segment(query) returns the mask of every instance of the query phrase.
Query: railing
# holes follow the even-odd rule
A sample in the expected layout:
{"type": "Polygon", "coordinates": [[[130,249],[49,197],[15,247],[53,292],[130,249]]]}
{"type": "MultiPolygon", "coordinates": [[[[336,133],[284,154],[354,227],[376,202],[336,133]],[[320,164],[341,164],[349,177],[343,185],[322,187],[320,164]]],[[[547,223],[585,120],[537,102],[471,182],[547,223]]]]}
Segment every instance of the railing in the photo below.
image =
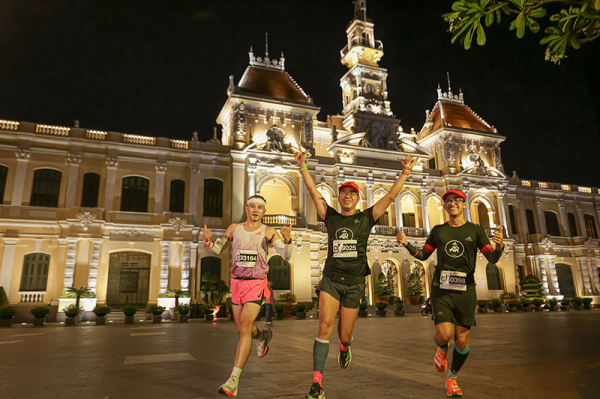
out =
{"type": "Polygon", "coordinates": [[[87,130],[86,133],[86,137],[87,139],[98,140],[105,140],[107,136],[107,132],[103,131],[93,130],[87,130]]]}
{"type": "Polygon", "coordinates": [[[294,227],[298,225],[298,217],[285,215],[264,215],[262,220],[264,224],[272,226],[282,226],[287,225],[287,226],[291,225],[294,227]]]}
{"type": "Polygon", "coordinates": [[[3,120],[0,120],[0,129],[7,130],[14,130],[14,131],[18,130],[19,122],[3,120]]]}
{"type": "Polygon", "coordinates": [[[46,125],[42,125],[38,124],[37,126],[36,124],[36,133],[49,135],[62,136],[69,136],[70,128],[66,127],[46,125]]]}
{"type": "Polygon", "coordinates": [[[409,227],[403,227],[403,231],[406,236],[419,237],[424,237],[425,235],[424,230],[423,228],[409,227]]]}
{"type": "Polygon", "coordinates": [[[21,296],[20,301],[22,303],[43,303],[46,292],[19,292],[20,296],[21,296]]]}
{"type": "Polygon", "coordinates": [[[123,134],[123,142],[132,144],[136,144],[150,146],[155,146],[156,144],[156,138],[154,137],[144,136],[129,134],[123,134]]]}
{"type": "Polygon", "coordinates": [[[183,149],[187,150],[188,148],[188,141],[184,140],[170,140],[171,146],[171,148],[178,149],[183,149]]]}
{"type": "Polygon", "coordinates": [[[381,226],[377,225],[376,224],[375,229],[376,234],[381,235],[395,236],[397,234],[396,229],[396,227],[392,226],[381,226]]]}

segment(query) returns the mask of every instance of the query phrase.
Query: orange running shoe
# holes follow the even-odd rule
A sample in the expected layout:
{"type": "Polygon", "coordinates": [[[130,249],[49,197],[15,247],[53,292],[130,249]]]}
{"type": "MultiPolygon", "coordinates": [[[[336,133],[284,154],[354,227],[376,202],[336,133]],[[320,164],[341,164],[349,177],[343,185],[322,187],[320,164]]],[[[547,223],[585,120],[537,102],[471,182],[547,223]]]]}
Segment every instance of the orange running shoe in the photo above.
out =
{"type": "Polygon", "coordinates": [[[447,378],[446,380],[447,394],[448,397],[462,397],[462,391],[458,385],[457,383],[457,379],[455,378],[447,378]]]}
{"type": "Polygon", "coordinates": [[[446,352],[442,351],[438,346],[436,353],[434,357],[433,363],[435,368],[438,372],[443,372],[446,370],[447,366],[447,350],[446,352]]]}

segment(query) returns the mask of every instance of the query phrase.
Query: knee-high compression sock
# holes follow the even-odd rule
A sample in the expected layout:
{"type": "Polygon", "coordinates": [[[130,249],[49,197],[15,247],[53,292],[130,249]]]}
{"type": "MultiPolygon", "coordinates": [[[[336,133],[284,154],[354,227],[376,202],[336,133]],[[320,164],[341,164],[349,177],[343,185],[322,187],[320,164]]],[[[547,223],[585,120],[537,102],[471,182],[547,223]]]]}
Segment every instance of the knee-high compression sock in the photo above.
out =
{"type": "Polygon", "coordinates": [[[449,346],[447,341],[447,343],[443,345],[439,344],[434,335],[434,341],[439,348],[444,352],[447,352],[449,346]]]}
{"type": "Polygon", "coordinates": [[[350,341],[346,343],[340,342],[340,350],[343,351],[347,351],[349,346],[350,346],[354,339],[353,334],[350,341]]]}
{"type": "Polygon", "coordinates": [[[329,340],[324,340],[316,337],[313,347],[313,382],[317,382],[322,387],[322,381],[325,364],[329,349],[329,340]]]}
{"type": "Polygon", "coordinates": [[[454,349],[452,363],[450,370],[447,377],[450,378],[456,378],[458,373],[465,362],[470,352],[470,348],[468,347],[463,350],[458,349],[455,345],[454,349]]]}

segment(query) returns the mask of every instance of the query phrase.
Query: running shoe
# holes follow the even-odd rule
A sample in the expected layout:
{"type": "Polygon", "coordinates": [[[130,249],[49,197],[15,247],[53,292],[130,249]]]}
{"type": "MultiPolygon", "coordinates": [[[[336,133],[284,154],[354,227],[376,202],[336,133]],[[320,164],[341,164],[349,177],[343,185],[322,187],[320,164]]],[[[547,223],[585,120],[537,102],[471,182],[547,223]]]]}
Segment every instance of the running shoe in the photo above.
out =
{"type": "Polygon", "coordinates": [[[305,396],[305,399],[325,399],[325,395],[323,390],[321,386],[317,382],[313,382],[313,383],[309,392],[307,396],[305,396]]]}
{"type": "Polygon", "coordinates": [[[268,343],[272,338],[273,334],[270,328],[265,329],[267,330],[262,330],[262,337],[265,338],[261,340],[257,340],[257,354],[259,358],[262,358],[266,356],[269,350],[268,343]]]}
{"type": "Polygon", "coordinates": [[[448,397],[462,397],[462,391],[458,385],[457,383],[457,379],[455,378],[447,378],[446,380],[447,394],[448,397]]]}
{"type": "Polygon", "coordinates": [[[218,393],[222,394],[229,397],[236,396],[237,396],[238,387],[239,381],[239,379],[235,378],[232,375],[225,383],[219,387],[218,393]]]}
{"type": "Polygon", "coordinates": [[[350,365],[352,358],[352,356],[350,346],[346,351],[342,351],[340,348],[340,353],[338,357],[338,365],[339,363],[340,368],[345,369],[350,365]]]}
{"type": "Polygon", "coordinates": [[[447,351],[445,352],[441,350],[442,349],[438,347],[433,360],[433,364],[435,368],[438,372],[443,372],[446,370],[447,366],[447,351]]]}

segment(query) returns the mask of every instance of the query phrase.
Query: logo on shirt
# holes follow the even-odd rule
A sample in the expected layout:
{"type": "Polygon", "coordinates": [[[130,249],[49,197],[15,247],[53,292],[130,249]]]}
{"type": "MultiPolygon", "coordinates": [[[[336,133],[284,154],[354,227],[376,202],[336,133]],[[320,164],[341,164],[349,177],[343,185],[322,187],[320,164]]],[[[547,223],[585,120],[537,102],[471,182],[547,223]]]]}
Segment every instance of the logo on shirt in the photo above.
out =
{"type": "Polygon", "coordinates": [[[461,257],[464,253],[464,247],[462,243],[460,241],[456,240],[451,240],[446,244],[445,249],[446,254],[450,256],[451,257],[456,258],[461,257]]]}
{"type": "Polygon", "coordinates": [[[358,224],[361,222],[357,219],[355,219],[354,222],[354,224],[358,224]]]}
{"type": "Polygon", "coordinates": [[[337,230],[335,234],[335,238],[338,240],[349,240],[353,239],[353,233],[351,229],[347,228],[344,227],[337,230]]]}
{"type": "Polygon", "coordinates": [[[469,236],[467,237],[466,237],[465,241],[471,241],[472,242],[473,241],[471,237],[469,236]]]}

